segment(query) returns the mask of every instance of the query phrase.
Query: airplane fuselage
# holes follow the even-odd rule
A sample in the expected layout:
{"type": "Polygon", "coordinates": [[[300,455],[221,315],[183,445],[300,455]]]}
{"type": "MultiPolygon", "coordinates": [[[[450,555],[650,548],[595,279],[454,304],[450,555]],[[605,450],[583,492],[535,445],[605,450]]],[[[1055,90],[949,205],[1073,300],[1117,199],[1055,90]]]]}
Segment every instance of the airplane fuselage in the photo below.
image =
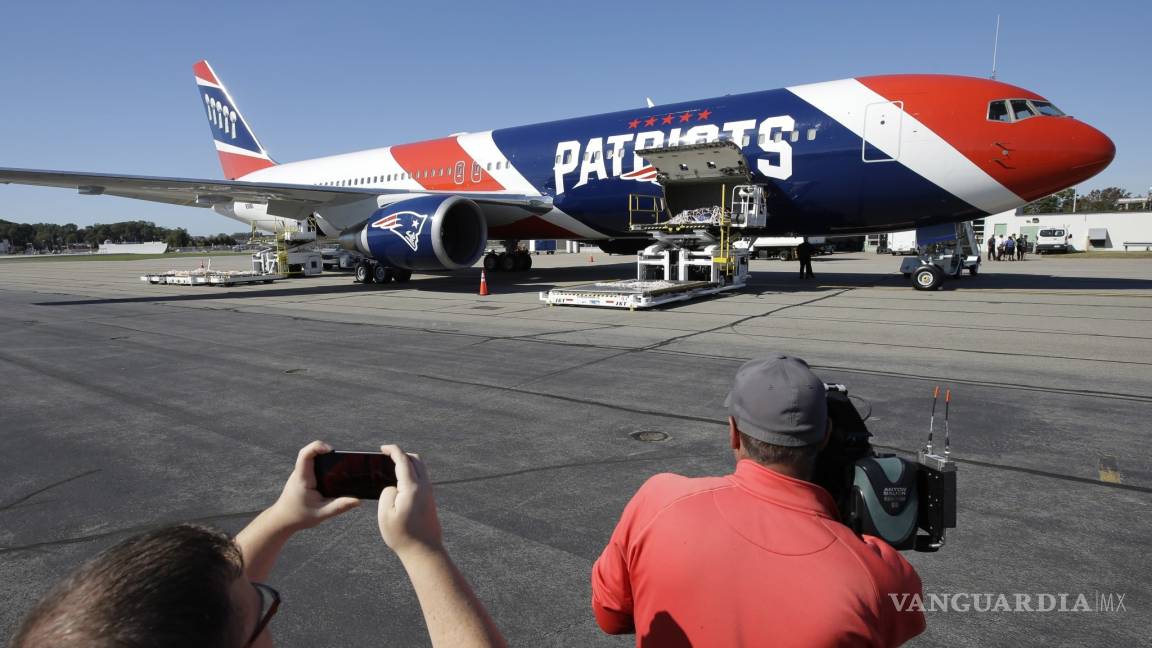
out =
{"type": "MultiPolygon", "coordinates": [[[[242,181],[379,189],[390,192],[539,196],[552,200],[553,210],[541,215],[488,213],[490,238],[610,239],[628,236],[628,197],[632,194],[663,196],[655,171],[637,151],[725,140],[739,145],[754,183],[768,185],[770,219],[761,234],[843,234],[905,229],[938,223],[969,220],[1010,209],[1091,177],[1110,162],[1115,150],[1110,140],[1090,126],[1064,115],[1033,114],[1008,121],[993,120],[992,103],[1015,100],[1048,105],[1037,93],[986,79],[929,75],[897,75],[844,80],[749,93],[475,133],[272,166],[241,177],[242,181]]],[[[249,209],[236,204],[224,211],[237,218],[259,218],[262,204],[249,209]]],[[[352,226],[344,217],[319,212],[339,228],[352,226]]]]}

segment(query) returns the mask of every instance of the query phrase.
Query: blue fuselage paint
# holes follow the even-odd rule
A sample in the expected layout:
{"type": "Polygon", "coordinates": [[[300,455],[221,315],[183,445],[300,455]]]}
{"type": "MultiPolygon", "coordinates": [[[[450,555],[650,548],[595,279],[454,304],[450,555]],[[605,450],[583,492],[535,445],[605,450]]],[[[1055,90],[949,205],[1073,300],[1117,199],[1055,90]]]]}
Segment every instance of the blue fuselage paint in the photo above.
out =
{"type": "Polygon", "coordinates": [[[737,142],[752,173],[752,183],[768,185],[770,217],[763,234],[814,234],[859,233],[973,219],[987,215],[896,161],[864,162],[882,156],[862,154],[862,138],[790,92],[778,89],[496,130],[492,138],[514,166],[541,193],[554,197],[556,207],[606,235],[628,236],[628,194],[662,195],[662,188],[654,183],[620,178],[638,169],[634,153],[637,141],[643,137],[643,147],[666,146],[675,138],[683,145],[718,138],[737,142]],[[704,129],[689,131],[707,125],[715,129],[716,136],[704,129]]]}

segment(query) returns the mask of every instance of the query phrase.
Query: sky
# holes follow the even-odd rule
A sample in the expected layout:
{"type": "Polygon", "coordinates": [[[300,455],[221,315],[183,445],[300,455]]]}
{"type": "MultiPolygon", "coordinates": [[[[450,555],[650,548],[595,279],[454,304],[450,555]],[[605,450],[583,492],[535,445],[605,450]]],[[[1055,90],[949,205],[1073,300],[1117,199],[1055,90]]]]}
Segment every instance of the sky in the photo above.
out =
{"type": "MultiPolygon", "coordinates": [[[[0,166],[9,167],[201,178],[222,178],[190,67],[197,59],[208,58],[273,159],[289,161],[442,136],[643,106],[648,95],[658,104],[872,74],[919,72],[990,76],[996,17],[1001,16],[996,78],[1043,94],[1066,112],[1097,127],[1117,142],[1114,164],[1077,190],[1118,186],[1140,195],[1152,188],[1152,74],[1152,3],[1142,2],[824,2],[546,2],[221,2],[42,2],[8,3],[0,29],[0,78],[0,166]]],[[[200,234],[243,231],[243,225],[205,210],[103,196],[79,196],[69,190],[0,185],[0,220],[90,224],[142,219],[200,234]]]]}

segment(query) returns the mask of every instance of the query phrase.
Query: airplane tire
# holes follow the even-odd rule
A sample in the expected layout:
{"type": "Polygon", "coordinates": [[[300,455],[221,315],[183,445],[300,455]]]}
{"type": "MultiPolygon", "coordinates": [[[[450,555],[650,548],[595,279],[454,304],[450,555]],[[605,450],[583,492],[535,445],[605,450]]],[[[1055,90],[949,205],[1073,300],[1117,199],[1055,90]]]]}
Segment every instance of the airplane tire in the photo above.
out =
{"type": "Polygon", "coordinates": [[[913,284],[915,289],[925,291],[938,289],[943,281],[943,274],[939,269],[934,266],[925,265],[918,268],[913,274],[913,284]]]}
{"type": "Polygon", "coordinates": [[[399,283],[405,283],[411,280],[412,272],[409,270],[394,269],[392,274],[395,281],[399,283]]]}
{"type": "Polygon", "coordinates": [[[972,266],[968,268],[968,269],[970,276],[976,276],[978,273],[978,266],[972,266]]]}
{"type": "Polygon", "coordinates": [[[484,256],[483,261],[483,269],[488,272],[495,272],[499,269],[498,256],[493,253],[489,253],[484,256]]]}
{"type": "Polygon", "coordinates": [[[517,255],[517,271],[527,271],[531,269],[533,264],[532,256],[526,253],[517,255]]]}
{"type": "Polygon", "coordinates": [[[369,264],[365,263],[361,263],[356,266],[354,278],[355,282],[364,284],[371,283],[372,279],[369,264]]]}
{"type": "Polygon", "coordinates": [[[391,269],[385,266],[377,264],[373,269],[372,278],[375,283],[384,284],[391,282],[393,277],[391,269]]]}
{"type": "Polygon", "coordinates": [[[517,255],[501,254],[498,259],[500,270],[507,272],[512,272],[518,269],[517,255]]]}

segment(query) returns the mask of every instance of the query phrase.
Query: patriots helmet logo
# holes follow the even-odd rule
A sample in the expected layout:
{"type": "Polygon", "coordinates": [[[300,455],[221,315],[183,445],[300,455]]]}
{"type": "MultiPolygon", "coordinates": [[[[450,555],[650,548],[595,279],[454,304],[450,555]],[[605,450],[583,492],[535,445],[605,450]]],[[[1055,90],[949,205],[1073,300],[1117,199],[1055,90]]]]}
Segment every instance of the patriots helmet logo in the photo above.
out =
{"type": "Polygon", "coordinates": [[[377,228],[390,231],[402,239],[414,252],[418,250],[420,235],[429,216],[412,211],[399,211],[385,215],[371,223],[370,227],[377,228]]]}

